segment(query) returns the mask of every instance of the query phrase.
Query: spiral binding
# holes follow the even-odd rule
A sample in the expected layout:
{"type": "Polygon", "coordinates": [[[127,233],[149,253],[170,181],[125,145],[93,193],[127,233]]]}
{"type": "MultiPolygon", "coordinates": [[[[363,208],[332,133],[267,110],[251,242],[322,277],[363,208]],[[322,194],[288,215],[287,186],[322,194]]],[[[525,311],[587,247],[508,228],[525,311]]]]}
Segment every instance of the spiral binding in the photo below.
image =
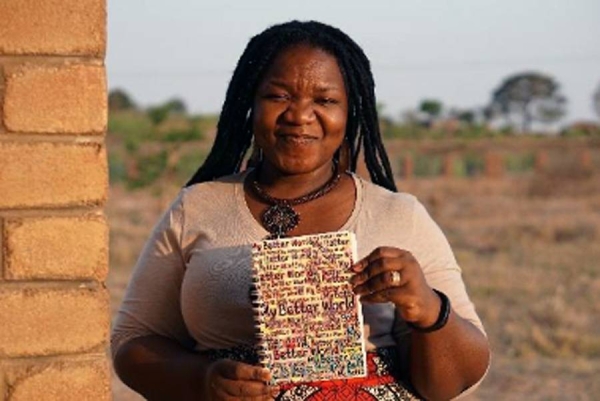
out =
{"type": "Polygon", "coordinates": [[[270,368],[271,362],[268,352],[264,330],[266,326],[262,313],[264,309],[264,304],[260,287],[260,282],[257,277],[258,273],[254,265],[252,268],[253,275],[252,280],[253,287],[250,292],[252,299],[251,303],[252,307],[254,320],[257,331],[257,336],[258,342],[256,346],[256,353],[258,356],[260,365],[265,368],[270,368]]]}

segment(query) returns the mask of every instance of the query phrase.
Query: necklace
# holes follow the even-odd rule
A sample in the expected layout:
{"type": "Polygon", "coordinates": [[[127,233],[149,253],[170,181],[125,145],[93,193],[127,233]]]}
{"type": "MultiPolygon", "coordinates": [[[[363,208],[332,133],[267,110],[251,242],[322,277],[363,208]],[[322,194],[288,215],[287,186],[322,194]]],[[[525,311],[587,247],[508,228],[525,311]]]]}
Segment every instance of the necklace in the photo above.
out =
{"type": "Polygon", "coordinates": [[[327,194],[339,183],[341,176],[339,172],[335,171],[331,179],[320,187],[309,193],[299,197],[291,199],[281,199],[270,196],[260,185],[255,178],[252,182],[251,188],[260,199],[270,205],[264,212],[261,217],[263,226],[270,232],[269,238],[279,238],[284,236],[298,225],[300,220],[300,215],[292,207],[314,200],[327,194]]]}

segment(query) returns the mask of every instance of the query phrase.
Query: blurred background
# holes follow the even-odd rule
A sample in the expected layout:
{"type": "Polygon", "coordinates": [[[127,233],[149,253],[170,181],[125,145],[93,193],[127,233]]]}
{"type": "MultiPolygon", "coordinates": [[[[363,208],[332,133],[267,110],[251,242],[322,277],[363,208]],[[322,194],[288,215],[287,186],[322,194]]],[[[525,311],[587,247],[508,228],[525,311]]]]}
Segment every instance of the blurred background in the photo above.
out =
{"type": "MultiPolygon", "coordinates": [[[[202,162],[211,145],[220,108],[233,69],[249,38],[272,24],[293,19],[322,21],[341,28],[360,44],[370,58],[375,77],[382,131],[399,188],[418,196],[448,236],[464,273],[468,289],[486,326],[494,355],[491,370],[473,400],[593,400],[600,386],[600,320],[600,13],[598,0],[546,1],[524,0],[439,2],[378,0],[359,2],[334,0],[288,3],[260,0],[250,2],[173,0],[164,3],[154,0],[109,1],[109,43],[107,61],[110,94],[108,143],[111,186],[107,212],[111,226],[110,285],[113,313],[118,306],[137,256],[155,222],[182,186],[202,162]]],[[[141,400],[114,377],[113,393],[116,401],[141,400]]]]}

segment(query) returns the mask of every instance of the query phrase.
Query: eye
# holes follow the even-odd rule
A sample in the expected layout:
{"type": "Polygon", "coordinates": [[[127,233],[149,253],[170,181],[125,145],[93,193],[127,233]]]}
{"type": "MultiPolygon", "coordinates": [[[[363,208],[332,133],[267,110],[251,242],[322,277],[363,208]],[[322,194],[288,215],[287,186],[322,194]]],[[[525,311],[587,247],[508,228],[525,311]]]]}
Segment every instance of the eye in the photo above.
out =
{"type": "Polygon", "coordinates": [[[340,102],[336,99],[331,97],[320,97],[316,99],[316,103],[320,105],[324,105],[324,106],[337,104],[340,102]]]}
{"type": "Polygon", "coordinates": [[[265,99],[273,101],[286,101],[289,99],[289,95],[285,93],[271,92],[272,93],[267,93],[262,96],[265,99]]]}

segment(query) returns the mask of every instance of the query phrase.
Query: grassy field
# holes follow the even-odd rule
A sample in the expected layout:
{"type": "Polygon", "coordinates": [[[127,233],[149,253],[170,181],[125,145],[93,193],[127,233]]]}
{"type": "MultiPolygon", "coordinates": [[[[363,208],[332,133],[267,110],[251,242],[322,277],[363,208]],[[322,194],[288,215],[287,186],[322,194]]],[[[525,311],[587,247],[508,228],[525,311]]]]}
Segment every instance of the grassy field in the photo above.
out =
{"type": "MultiPolygon", "coordinates": [[[[523,174],[498,178],[425,178],[398,182],[400,188],[418,196],[448,236],[460,264],[470,293],[485,324],[493,351],[493,365],[481,388],[468,400],[593,400],[600,389],[600,343],[600,173],[572,174],[565,170],[560,174],[523,174]]],[[[111,294],[113,312],[118,306],[135,260],[153,224],[177,191],[176,187],[153,187],[132,192],[119,185],[111,187],[107,211],[111,227],[111,268],[108,282],[111,294]]],[[[113,386],[114,400],[121,401],[141,399],[126,389],[115,377],[113,386]]]]}
{"type": "Polygon", "coordinates": [[[600,279],[600,180],[595,176],[554,178],[535,176],[500,180],[420,181],[405,186],[421,198],[447,234],[464,272],[465,281],[487,329],[494,355],[491,371],[474,399],[521,400],[592,400],[600,390],[600,385],[594,378],[600,375],[600,279]]]}

